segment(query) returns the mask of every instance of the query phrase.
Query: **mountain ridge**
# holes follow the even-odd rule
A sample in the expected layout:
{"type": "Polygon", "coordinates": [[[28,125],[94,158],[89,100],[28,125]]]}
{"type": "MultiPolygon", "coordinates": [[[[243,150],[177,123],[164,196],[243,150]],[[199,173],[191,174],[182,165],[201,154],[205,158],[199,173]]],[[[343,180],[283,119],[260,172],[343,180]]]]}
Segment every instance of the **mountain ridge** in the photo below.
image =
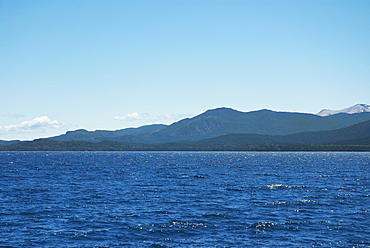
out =
{"type": "Polygon", "coordinates": [[[178,142],[155,144],[146,144],[126,143],[107,140],[98,142],[76,141],[77,140],[63,141],[57,141],[50,139],[39,139],[32,141],[20,142],[7,145],[0,145],[0,150],[5,151],[370,151],[370,121],[367,121],[345,128],[334,130],[314,132],[308,132],[289,135],[270,135],[248,134],[228,134],[213,138],[196,141],[178,142]]]}
{"type": "Polygon", "coordinates": [[[146,125],[135,128],[130,128],[122,129],[111,131],[104,130],[88,131],[84,129],[80,129],[72,131],[68,131],[64,134],[48,138],[46,139],[51,139],[57,141],[63,141],[76,140],[92,142],[99,142],[103,140],[111,140],[117,137],[127,135],[136,135],[142,133],[152,132],[166,127],[168,125],[160,124],[153,124],[151,125],[146,125]]]}
{"type": "Polygon", "coordinates": [[[195,117],[181,120],[155,132],[141,134],[128,137],[123,136],[115,138],[114,140],[124,142],[155,143],[173,142],[186,140],[193,141],[210,138],[232,133],[246,133],[266,135],[284,135],[312,131],[321,131],[337,129],[347,127],[365,121],[370,120],[370,113],[362,113],[355,115],[340,114],[326,117],[323,117],[312,114],[284,112],[278,112],[270,110],[260,110],[249,112],[243,112],[226,108],[220,108],[207,111],[195,117]]]}
{"type": "MultiPolygon", "coordinates": [[[[136,128],[129,128],[111,131],[103,130],[89,131],[82,129],[67,132],[61,135],[47,138],[56,141],[83,141],[97,143],[108,140],[111,141],[136,144],[140,143],[145,144],[156,144],[174,142],[190,142],[204,140],[231,134],[248,134],[274,136],[291,135],[308,132],[317,132],[341,129],[370,120],[370,112],[363,112],[355,114],[341,113],[326,116],[322,116],[306,113],[275,111],[266,109],[244,112],[230,108],[224,107],[219,108],[210,109],[194,117],[182,119],[169,125],[158,124],[146,125],[136,128]]],[[[18,142],[0,141],[0,144],[6,145],[18,142]]],[[[348,137],[349,140],[354,137],[348,137]]]]}

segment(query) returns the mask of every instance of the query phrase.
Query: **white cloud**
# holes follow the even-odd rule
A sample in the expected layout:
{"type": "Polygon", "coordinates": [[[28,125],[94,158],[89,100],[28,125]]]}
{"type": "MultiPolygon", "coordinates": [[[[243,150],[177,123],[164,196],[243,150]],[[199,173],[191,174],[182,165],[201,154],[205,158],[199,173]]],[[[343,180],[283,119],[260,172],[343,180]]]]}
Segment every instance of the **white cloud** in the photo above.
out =
{"type": "Polygon", "coordinates": [[[128,114],[124,116],[118,116],[113,119],[123,121],[128,121],[145,120],[156,120],[156,118],[150,117],[150,115],[146,113],[142,114],[136,113],[131,113],[133,114],[128,114]]]}
{"type": "Polygon", "coordinates": [[[168,114],[153,116],[147,113],[142,114],[136,113],[131,113],[133,114],[128,114],[124,116],[118,116],[114,118],[115,120],[126,121],[139,121],[137,120],[144,121],[150,121],[169,120],[176,120],[184,118],[189,116],[189,114],[168,114]]]}
{"type": "Polygon", "coordinates": [[[182,114],[176,113],[178,114],[165,114],[158,117],[162,120],[176,120],[185,118],[191,116],[191,114],[182,114]]]}
{"type": "Polygon", "coordinates": [[[64,123],[60,123],[56,120],[52,120],[46,116],[42,116],[44,117],[37,117],[29,121],[24,121],[19,124],[10,125],[6,126],[0,126],[0,133],[9,133],[28,132],[41,131],[49,129],[58,129],[66,125],[64,123]]]}

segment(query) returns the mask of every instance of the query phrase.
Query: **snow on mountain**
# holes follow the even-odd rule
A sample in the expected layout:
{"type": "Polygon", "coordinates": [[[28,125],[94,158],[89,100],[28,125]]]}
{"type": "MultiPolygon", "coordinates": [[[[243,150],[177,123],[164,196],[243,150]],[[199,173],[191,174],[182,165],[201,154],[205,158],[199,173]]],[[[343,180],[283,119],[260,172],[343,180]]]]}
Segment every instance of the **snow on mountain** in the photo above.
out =
{"type": "Polygon", "coordinates": [[[370,112],[370,105],[364,104],[357,104],[353,106],[351,106],[351,107],[339,110],[334,110],[324,109],[320,111],[317,115],[322,116],[326,116],[333,115],[341,113],[353,114],[366,112],[370,112]]]}

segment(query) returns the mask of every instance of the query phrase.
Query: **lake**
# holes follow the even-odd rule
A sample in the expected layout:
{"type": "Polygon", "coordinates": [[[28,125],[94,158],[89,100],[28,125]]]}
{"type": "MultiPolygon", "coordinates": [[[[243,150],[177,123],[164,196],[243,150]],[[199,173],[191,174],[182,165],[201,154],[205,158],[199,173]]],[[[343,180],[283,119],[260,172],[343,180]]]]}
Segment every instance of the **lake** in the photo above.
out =
{"type": "Polygon", "coordinates": [[[0,247],[224,247],[370,247],[370,153],[311,152],[0,152],[0,247]]]}

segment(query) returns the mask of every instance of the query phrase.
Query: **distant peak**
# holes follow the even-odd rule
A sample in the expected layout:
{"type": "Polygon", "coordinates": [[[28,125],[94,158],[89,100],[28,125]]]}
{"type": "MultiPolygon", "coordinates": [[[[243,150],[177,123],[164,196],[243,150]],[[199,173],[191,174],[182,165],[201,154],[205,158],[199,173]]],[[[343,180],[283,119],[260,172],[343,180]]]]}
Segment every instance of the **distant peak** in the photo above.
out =
{"type": "Polygon", "coordinates": [[[254,111],[257,112],[257,111],[260,112],[277,112],[269,109],[261,109],[259,110],[254,111]]]}
{"type": "Polygon", "coordinates": [[[236,110],[231,108],[225,107],[218,107],[220,108],[210,109],[206,110],[203,114],[209,114],[218,113],[233,112],[240,112],[236,110]]]}
{"type": "Polygon", "coordinates": [[[83,133],[90,132],[85,129],[78,129],[76,130],[67,131],[66,133],[70,133],[77,132],[83,133]]]}
{"type": "Polygon", "coordinates": [[[350,107],[343,109],[339,110],[335,110],[325,109],[321,110],[317,115],[322,116],[328,116],[342,113],[349,114],[354,114],[366,112],[370,112],[370,105],[364,104],[357,104],[350,107]]]}
{"type": "Polygon", "coordinates": [[[218,107],[220,108],[210,109],[205,112],[216,111],[237,111],[237,110],[227,107],[218,107]]]}
{"type": "Polygon", "coordinates": [[[370,105],[366,104],[357,104],[351,107],[359,106],[370,107],[370,105]]]}

